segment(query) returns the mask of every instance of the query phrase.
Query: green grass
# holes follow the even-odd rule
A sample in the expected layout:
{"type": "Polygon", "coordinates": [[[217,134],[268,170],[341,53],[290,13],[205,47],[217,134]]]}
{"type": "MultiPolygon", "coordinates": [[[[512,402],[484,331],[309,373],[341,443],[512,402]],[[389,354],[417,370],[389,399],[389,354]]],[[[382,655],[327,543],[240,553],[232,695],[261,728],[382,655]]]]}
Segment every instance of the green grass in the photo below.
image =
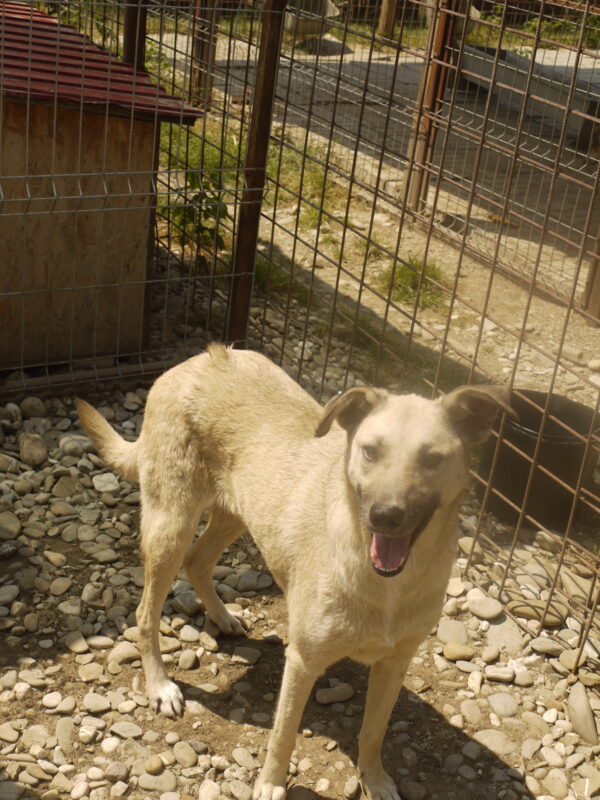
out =
{"type": "Polygon", "coordinates": [[[413,303],[418,295],[418,307],[435,309],[442,305],[444,293],[439,284],[443,283],[441,269],[433,262],[423,263],[422,259],[414,256],[409,256],[404,263],[400,261],[385,268],[376,278],[376,283],[379,289],[385,294],[389,294],[393,301],[403,303],[413,303]],[[419,286],[423,270],[424,276],[420,293],[419,286]]]}

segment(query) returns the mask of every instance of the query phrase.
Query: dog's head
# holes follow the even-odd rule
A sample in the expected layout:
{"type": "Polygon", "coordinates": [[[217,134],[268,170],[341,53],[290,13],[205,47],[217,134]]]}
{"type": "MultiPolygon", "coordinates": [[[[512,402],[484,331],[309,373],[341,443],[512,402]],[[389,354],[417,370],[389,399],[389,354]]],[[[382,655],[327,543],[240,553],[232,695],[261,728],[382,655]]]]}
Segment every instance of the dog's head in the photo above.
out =
{"type": "Polygon", "coordinates": [[[467,449],[488,439],[498,410],[502,410],[514,417],[507,390],[493,386],[467,386],[455,390],[434,402],[415,395],[398,396],[379,389],[355,387],[327,402],[315,436],[325,436],[335,420],[348,434],[347,475],[356,495],[363,524],[371,537],[371,557],[374,569],[381,575],[394,576],[403,569],[412,545],[429,523],[437,509],[455,502],[465,487],[468,475],[466,455],[467,449]]]}

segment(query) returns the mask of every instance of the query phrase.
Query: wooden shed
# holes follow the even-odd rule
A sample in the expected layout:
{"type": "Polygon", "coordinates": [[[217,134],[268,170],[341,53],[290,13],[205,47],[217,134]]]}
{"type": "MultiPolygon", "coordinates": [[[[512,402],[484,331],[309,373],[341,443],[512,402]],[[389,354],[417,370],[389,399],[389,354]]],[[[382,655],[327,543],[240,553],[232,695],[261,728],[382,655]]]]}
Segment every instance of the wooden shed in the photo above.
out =
{"type": "Polygon", "coordinates": [[[75,30],[25,3],[0,0],[0,245],[0,368],[29,364],[47,364],[92,356],[133,354],[143,349],[145,328],[144,313],[147,270],[153,243],[153,222],[156,199],[155,181],[161,121],[192,124],[200,113],[159,88],[147,75],[118,60],[75,30]]]}

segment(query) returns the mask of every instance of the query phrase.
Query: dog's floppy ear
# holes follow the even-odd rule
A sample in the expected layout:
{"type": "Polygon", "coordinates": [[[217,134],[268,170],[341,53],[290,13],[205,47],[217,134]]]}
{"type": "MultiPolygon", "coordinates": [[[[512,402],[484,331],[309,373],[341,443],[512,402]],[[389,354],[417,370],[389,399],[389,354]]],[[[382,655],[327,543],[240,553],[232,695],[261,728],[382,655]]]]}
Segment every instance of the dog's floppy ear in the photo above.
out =
{"type": "Polygon", "coordinates": [[[352,388],[330,399],[325,406],[323,416],[315,432],[315,437],[321,437],[328,433],[335,418],[341,427],[348,431],[357,426],[372,409],[377,404],[386,396],[383,391],[363,386],[352,388]]]}
{"type": "Polygon", "coordinates": [[[456,431],[467,446],[471,446],[484,442],[489,436],[497,414],[500,409],[513,419],[519,419],[517,415],[510,405],[510,393],[505,387],[490,385],[479,385],[477,386],[466,386],[455,389],[443,398],[442,402],[456,431]]]}

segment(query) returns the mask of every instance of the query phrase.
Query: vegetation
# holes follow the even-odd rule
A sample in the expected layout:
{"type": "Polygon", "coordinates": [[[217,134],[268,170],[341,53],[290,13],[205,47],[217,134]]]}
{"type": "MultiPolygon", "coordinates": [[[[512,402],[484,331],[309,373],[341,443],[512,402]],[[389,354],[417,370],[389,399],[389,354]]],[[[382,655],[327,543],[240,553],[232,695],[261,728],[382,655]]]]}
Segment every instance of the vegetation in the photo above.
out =
{"type": "Polygon", "coordinates": [[[384,269],[376,278],[376,282],[381,291],[387,295],[389,293],[393,302],[414,303],[418,297],[418,308],[438,308],[441,304],[444,293],[441,287],[442,281],[442,272],[435,262],[425,262],[414,256],[409,256],[404,262],[400,261],[384,269]]]}

